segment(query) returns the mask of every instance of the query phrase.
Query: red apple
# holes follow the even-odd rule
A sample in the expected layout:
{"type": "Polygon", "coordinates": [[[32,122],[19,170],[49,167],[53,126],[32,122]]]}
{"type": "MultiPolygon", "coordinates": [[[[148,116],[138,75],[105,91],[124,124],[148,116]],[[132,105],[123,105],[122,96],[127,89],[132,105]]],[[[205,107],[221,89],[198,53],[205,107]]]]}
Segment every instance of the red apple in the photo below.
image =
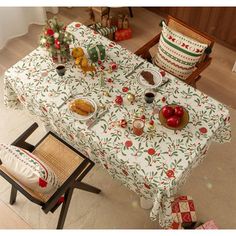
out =
{"type": "Polygon", "coordinates": [[[171,107],[167,105],[163,107],[162,112],[163,115],[166,119],[174,115],[174,109],[171,107]]]}
{"type": "Polygon", "coordinates": [[[171,117],[167,119],[167,125],[171,127],[178,127],[180,123],[180,117],[179,117],[175,115],[171,116],[171,117]]]}
{"type": "Polygon", "coordinates": [[[174,109],[174,111],[175,115],[181,118],[184,114],[184,110],[183,107],[179,106],[176,106],[174,109]]]}

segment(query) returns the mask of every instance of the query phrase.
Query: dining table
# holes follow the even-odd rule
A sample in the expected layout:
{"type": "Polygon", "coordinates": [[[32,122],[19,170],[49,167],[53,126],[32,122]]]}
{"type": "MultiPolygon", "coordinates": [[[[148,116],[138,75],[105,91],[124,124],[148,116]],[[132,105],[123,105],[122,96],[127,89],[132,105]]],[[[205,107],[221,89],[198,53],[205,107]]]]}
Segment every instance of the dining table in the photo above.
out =
{"type": "Polygon", "coordinates": [[[176,194],[179,188],[189,176],[193,168],[203,161],[207,154],[208,148],[213,141],[221,143],[230,141],[231,137],[230,116],[229,111],[225,105],[202,92],[190,86],[167,72],[163,73],[161,69],[139,57],[127,49],[112,41],[102,36],[93,30],[79,22],[73,22],[66,27],[67,31],[75,36],[75,42],[71,44],[70,48],[82,47],[87,56],[87,48],[91,45],[101,44],[105,47],[106,59],[101,63],[93,63],[96,68],[96,73],[84,73],[77,65],[76,67],[73,58],[65,64],[66,72],[64,76],[59,76],[56,71],[56,65],[52,60],[47,50],[41,47],[37,48],[6,71],[4,75],[4,103],[8,108],[25,109],[40,119],[44,125],[87,156],[96,163],[101,165],[113,178],[120,181],[125,186],[136,193],[140,198],[152,202],[150,213],[151,220],[159,219],[160,226],[167,228],[172,222],[170,207],[167,200],[176,194]],[[81,120],[70,110],[69,103],[79,96],[86,97],[93,100],[97,105],[98,111],[108,109],[96,122],[92,127],[88,127],[88,121],[81,120]],[[169,104],[178,104],[187,110],[189,117],[187,125],[181,130],[168,129],[160,123],[159,115],[161,108],[169,104]],[[145,87],[140,83],[139,78],[141,72],[149,69],[158,73],[162,72],[163,78],[168,79],[168,82],[157,87],[153,104],[146,104],[144,98],[145,87]],[[133,120],[138,117],[145,122],[144,133],[138,137],[133,131],[133,120]],[[121,97],[123,101],[119,105],[116,101],[117,96],[121,97]],[[132,93],[134,101],[130,102],[128,98],[132,93]],[[116,64],[116,69],[111,69],[111,64],[116,64]]]}

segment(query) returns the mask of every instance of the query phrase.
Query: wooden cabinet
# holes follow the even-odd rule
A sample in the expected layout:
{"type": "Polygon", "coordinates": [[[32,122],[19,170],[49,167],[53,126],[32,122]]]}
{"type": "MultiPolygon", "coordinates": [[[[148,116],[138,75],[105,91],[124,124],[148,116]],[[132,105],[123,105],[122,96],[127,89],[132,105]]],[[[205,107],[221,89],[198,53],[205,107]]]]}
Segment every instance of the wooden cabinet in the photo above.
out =
{"type": "Polygon", "coordinates": [[[236,50],[236,7],[152,7],[148,9],[159,14],[164,17],[167,15],[171,15],[185,22],[191,26],[212,36],[219,42],[232,49],[236,50]]]}

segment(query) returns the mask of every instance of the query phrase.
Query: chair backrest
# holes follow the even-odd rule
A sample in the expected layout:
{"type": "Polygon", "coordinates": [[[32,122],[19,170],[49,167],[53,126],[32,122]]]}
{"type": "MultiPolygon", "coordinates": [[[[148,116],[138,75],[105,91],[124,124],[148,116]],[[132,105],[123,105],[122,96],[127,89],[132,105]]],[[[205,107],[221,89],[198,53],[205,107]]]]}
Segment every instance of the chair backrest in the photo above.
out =
{"type": "MultiPolygon", "coordinates": [[[[167,25],[174,30],[191,38],[202,43],[206,44],[211,48],[213,47],[215,40],[210,36],[193,28],[182,21],[173,17],[169,15],[168,14],[167,21],[167,25]]],[[[204,54],[200,61],[203,61],[206,57],[208,55],[204,54]]]]}

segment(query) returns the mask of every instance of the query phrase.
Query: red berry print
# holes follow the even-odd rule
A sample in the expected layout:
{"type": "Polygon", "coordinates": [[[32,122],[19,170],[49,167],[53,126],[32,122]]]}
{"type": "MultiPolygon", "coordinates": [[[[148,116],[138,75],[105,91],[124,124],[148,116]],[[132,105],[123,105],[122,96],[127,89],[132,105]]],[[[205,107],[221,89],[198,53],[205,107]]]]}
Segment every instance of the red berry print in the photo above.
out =
{"type": "Polygon", "coordinates": [[[165,102],[166,100],[166,98],[164,97],[162,97],[162,102],[165,102]]]}
{"type": "Polygon", "coordinates": [[[141,118],[143,120],[145,120],[145,115],[142,115],[141,118]]]}
{"type": "Polygon", "coordinates": [[[154,155],[155,154],[155,150],[153,148],[149,148],[148,151],[147,151],[149,155],[154,155]]]}
{"type": "Polygon", "coordinates": [[[114,81],[110,78],[109,78],[106,80],[110,83],[112,83],[114,81]]]}
{"type": "Polygon", "coordinates": [[[74,25],[76,26],[75,27],[79,28],[79,27],[82,25],[78,23],[74,25]]]}
{"type": "Polygon", "coordinates": [[[199,131],[203,134],[207,133],[207,129],[204,127],[200,128],[199,131]]]}
{"type": "Polygon", "coordinates": [[[165,71],[161,71],[160,73],[162,76],[163,78],[166,74],[165,71]]]}
{"type": "Polygon", "coordinates": [[[127,87],[123,87],[122,90],[124,92],[128,92],[129,90],[129,88],[127,87]]]}
{"type": "Polygon", "coordinates": [[[125,146],[128,148],[132,146],[133,145],[132,141],[129,140],[125,142],[125,146]]]}
{"type": "Polygon", "coordinates": [[[152,125],[154,125],[154,121],[152,120],[150,120],[149,124],[152,125]]]}
{"type": "Polygon", "coordinates": [[[173,178],[174,176],[174,171],[172,170],[168,170],[166,173],[167,177],[169,178],[173,178]]]}
{"type": "Polygon", "coordinates": [[[98,60],[98,65],[101,65],[102,63],[102,61],[100,60],[98,60]]]}

